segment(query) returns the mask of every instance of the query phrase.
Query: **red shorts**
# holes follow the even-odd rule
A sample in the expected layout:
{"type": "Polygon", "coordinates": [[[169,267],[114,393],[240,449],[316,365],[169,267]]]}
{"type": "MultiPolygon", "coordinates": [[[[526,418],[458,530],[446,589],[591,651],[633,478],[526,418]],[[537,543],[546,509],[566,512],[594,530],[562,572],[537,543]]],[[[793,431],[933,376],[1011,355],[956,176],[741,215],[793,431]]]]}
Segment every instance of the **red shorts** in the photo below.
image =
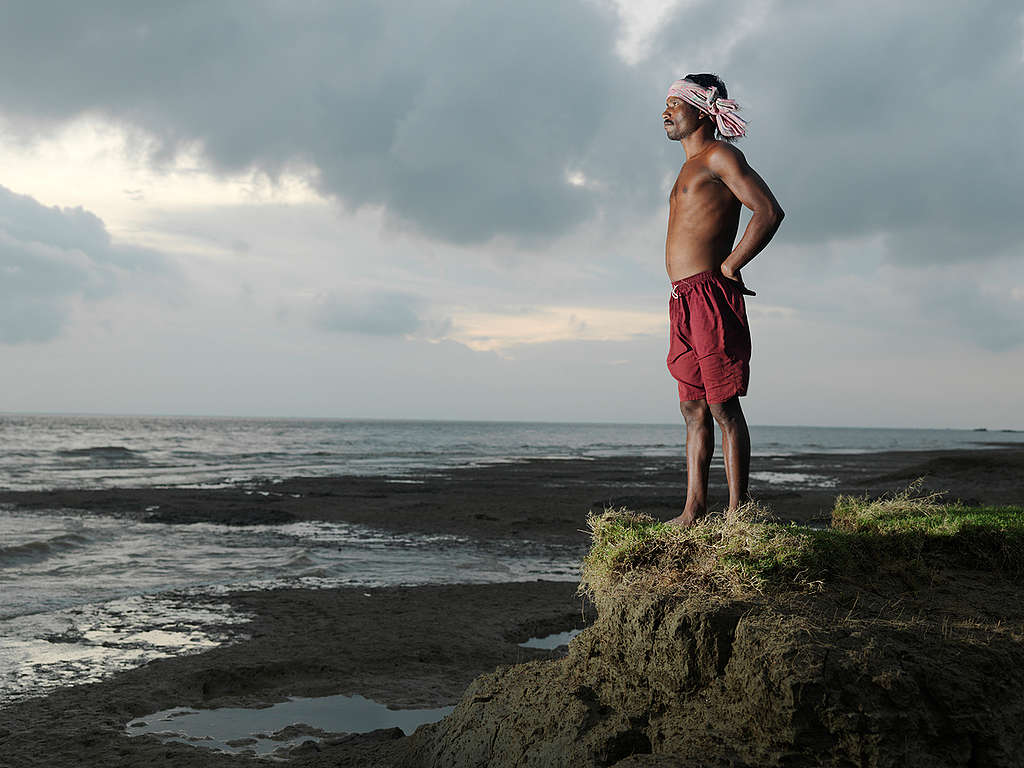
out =
{"type": "Polygon", "coordinates": [[[748,387],[751,341],[745,310],[744,297],[739,284],[714,271],[707,271],[672,283],[672,296],[669,301],[670,341],[667,363],[669,371],[677,381],[680,401],[705,399],[709,403],[722,403],[737,395],[745,395],[748,387]]]}

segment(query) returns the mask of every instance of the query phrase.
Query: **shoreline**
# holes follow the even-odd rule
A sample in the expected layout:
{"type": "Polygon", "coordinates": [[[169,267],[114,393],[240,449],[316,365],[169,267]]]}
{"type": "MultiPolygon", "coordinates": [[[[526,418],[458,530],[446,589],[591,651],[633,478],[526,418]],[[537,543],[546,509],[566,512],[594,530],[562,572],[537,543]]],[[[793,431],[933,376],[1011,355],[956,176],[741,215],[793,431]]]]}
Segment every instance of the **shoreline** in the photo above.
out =
{"type": "MultiPolygon", "coordinates": [[[[448,534],[480,538],[537,539],[559,544],[586,544],[586,514],[624,506],[665,520],[677,514],[685,493],[682,457],[622,456],[584,459],[538,459],[391,477],[343,475],[245,483],[226,488],[147,487],[91,490],[0,491],[0,504],[26,509],[78,510],[151,522],[172,523],[274,524],[314,520],[356,524],[396,533],[448,534]]],[[[1024,445],[1005,444],[983,448],[862,453],[826,453],[755,457],[752,464],[751,494],[782,521],[809,522],[826,518],[836,495],[878,494],[900,489],[922,476],[927,488],[972,503],[1003,504],[1024,501],[1024,445]],[[790,484],[759,481],[758,474],[794,478],[790,484]]],[[[710,509],[717,510],[728,502],[722,465],[713,463],[709,491],[710,509]]]]}

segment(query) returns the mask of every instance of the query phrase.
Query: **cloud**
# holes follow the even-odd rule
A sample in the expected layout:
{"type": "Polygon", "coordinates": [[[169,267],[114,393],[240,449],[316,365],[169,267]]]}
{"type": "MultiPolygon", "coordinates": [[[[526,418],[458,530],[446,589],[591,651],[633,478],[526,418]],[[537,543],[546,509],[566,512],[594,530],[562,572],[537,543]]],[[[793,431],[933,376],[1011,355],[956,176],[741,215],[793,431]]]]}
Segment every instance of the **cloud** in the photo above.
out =
{"type": "Polygon", "coordinates": [[[917,269],[903,276],[905,283],[916,282],[913,292],[917,313],[924,331],[946,338],[968,339],[980,348],[995,352],[1006,352],[1024,346],[1024,303],[1014,295],[1024,284],[1024,269],[1016,259],[992,262],[991,269],[980,270],[970,265],[959,265],[943,268],[917,269]]]}
{"type": "Polygon", "coordinates": [[[88,112],[141,129],[156,160],[198,144],[213,167],[228,173],[258,167],[276,174],[298,163],[313,167],[319,187],[349,206],[382,205],[400,222],[442,239],[470,243],[502,234],[529,239],[563,232],[595,213],[598,193],[568,181],[569,170],[605,151],[594,144],[605,120],[618,111],[629,89],[622,62],[613,54],[617,24],[615,13],[587,0],[550,3],[539,0],[499,4],[452,0],[420,5],[401,2],[283,4],[275,1],[162,4],[105,1],[94,3],[45,3],[20,6],[7,15],[0,36],[0,105],[23,135],[88,112]]]}
{"type": "Polygon", "coordinates": [[[747,302],[757,348],[757,326],[766,319],[764,301],[788,307],[797,323],[784,332],[797,343],[811,334],[814,327],[830,325],[836,338],[817,353],[825,360],[844,357],[842,336],[855,337],[869,332],[885,339],[885,353],[892,350],[920,350],[924,342],[938,340],[937,348],[951,350],[965,343],[987,352],[1008,354],[1024,345],[1024,262],[1011,256],[980,264],[895,264],[883,258],[888,245],[884,238],[862,238],[842,243],[831,243],[829,248],[784,245],[764,257],[747,278],[759,295],[747,302]]]}
{"type": "Polygon", "coordinates": [[[410,334],[421,328],[420,311],[425,303],[417,297],[401,292],[374,291],[367,293],[352,292],[342,295],[332,293],[319,297],[314,306],[313,315],[314,326],[326,331],[355,333],[376,336],[394,336],[410,334]]]}
{"type": "MultiPolygon", "coordinates": [[[[1022,10],[1018,4],[997,1],[938,5],[923,0],[893,4],[880,1],[821,5],[780,0],[767,4],[724,55],[714,62],[751,121],[749,138],[740,144],[776,193],[788,214],[780,239],[813,242],[883,233],[889,236],[888,258],[896,263],[925,265],[940,262],[983,261],[1001,256],[1024,238],[1024,220],[1017,213],[1020,168],[1024,167],[1024,134],[1015,128],[1024,120],[1022,10]]],[[[661,51],[668,52],[676,36],[701,15],[683,12],[664,32],[661,51]]]]}
{"type": "MultiPolygon", "coordinates": [[[[624,59],[615,51],[620,21],[599,1],[496,3],[443,0],[433,3],[283,3],[267,0],[12,3],[0,28],[0,114],[28,144],[83,117],[130,132],[142,157],[187,177],[186,165],[230,179],[254,171],[307,174],[318,190],[357,212],[340,216],[323,204],[226,207],[224,195],[159,197],[160,175],[117,185],[118,195],[144,190],[147,223],[165,216],[160,248],[175,235],[211,236],[179,263],[218,300],[208,323],[220,331],[238,325],[231,295],[253,292],[245,308],[292,307],[300,322],[267,321],[268,334],[302,331],[318,342],[356,350],[348,360],[368,373],[382,362],[365,350],[409,343],[427,359],[453,347],[451,377],[464,377],[477,348],[534,348],[615,349],[613,359],[663,358],[661,335],[626,341],[575,341],[635,327],[607,314],[577,322],[586,308],[662,313],[662,255],[667,191],[684,155],[664,138],[658,117],[668,82],[689,71],[719,71],[750,121],[750,136],[738,145],[775,191],[789,214],[777,239],[745,275],[761,294],[749,304],[753,322],[766,325],[792,314],[786,340],[798,346],[828,320],[830,334],[806,355],[854,371],[938,337],[930,352],[990,360],[1019,346],[1024,278],[1018,267],[1024,224],[1015,208],[1024,158],[1021,11],[1011,3],[799,3],[782,0],[681,3],[637,52],[624,59]],[[855,358],[843,358],[841,344],[870,336],[855,358]],[[765,301],[782,308],[755,316],[765,301]],[[510,307],[540,308],[519,318],[510,307]]],[[[129,268],[147,271],[145,253],[112,246],[104,223],[82,210],[53,211],[34,203],[8,219],[0,254],[19,281],[0,288],[3,339],[45,339],[59,333],[74,302],[108,295],[129,268]]]]}
{"type": "Polygon", "coordinates": [[[13,343],[45,341],[54,338],[64,325],[73,302],[80,299],[96,300],[116,291],[124,274],[132,272],[165,272],[167,266],[160,255],[143,249],[123,247],[113,244],[102,220],[81,208],[46,207],[30,197],[19,195],[0,185],[0,342],[13,343]]]}
{"type": "Polygon", "coordinates": [[[680,155],[664,141],[657,118],[666,84],[685,70],[720,70],[751,121],[751,136],[742,144],[790,213],[779,238],[812,243],[882,232],[891,235],[890,259],[906,263],[979,261],[1004,252],[1024,235],[1015,207],[1018,169],[1024,165],[1024,139],[1013,129],[1024,117],[1020,8],[995,0],[937,8],[930,2],[811,4],[787,0],[686,4],[671,13],[650,45],[631,64],[615,53],[620,21],[607,4],[586,0],[485,3],[449,0],[423,5],[384,0],[373,3],[186,2],[177,3],[101,1],[16,3],[0,31],[0,105],[24,136],[88,112],[141,130],[139,142],[158,160],[198,146],[212,167],[227,174],[257,167],[275,175],[297,165],[311,169],[319,188],[349,206],[382,206],[394,222],[450,242],[473,243],[503,234],[529,243],[564,233],[599,214],[617,227],[664,204],[661,181],[680,155]]]}

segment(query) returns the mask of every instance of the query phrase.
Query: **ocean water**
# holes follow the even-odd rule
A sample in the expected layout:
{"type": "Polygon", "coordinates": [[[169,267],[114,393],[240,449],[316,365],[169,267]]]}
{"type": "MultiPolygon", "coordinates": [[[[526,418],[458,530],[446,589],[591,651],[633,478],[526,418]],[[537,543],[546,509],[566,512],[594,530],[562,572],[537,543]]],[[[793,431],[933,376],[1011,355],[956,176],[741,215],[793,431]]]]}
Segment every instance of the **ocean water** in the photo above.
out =
{"type": "MultiPolygon", "coordinates": [[[[0,706],[62,686],[92,681],[161,656],[192,653],[244,638],[248,616],[238,614],[216,596],[237,588],[373,586],[510,581],[539,579],[577,580],[581,551],[540,541],[485,541],[455,536],[411,536],[340,523],[313,522],[237,527],[205,523],[188,525],[141,523],[66,509],[24,510],[0,506],[0,706]]],[[[506,423],[0,415],[0,488],[11,490],[161,486],[219,487],[248,481],[307,475],[356,474],[395,476],[442,472],[450,468],[537,458],[584,459],[619,455],[664,456],[681,455],[681,425],[506,423]]],[[[981,447],[990,442],[1024,442],[1024,433],[929,430],[751,427],[755,454],[774,455],[981,447]]],[[[828,486],[830,478],[800,473],[797,460],[789,472],[754,472],[752,479],[778,487],[828,486]]]]}
{"type": "MultiPolygon", "coordinates": [[[[581,459],[621,455],[668,456],[681,454],[682,426],[638,424],[570,424],[515,422],[460,422],[97,416],[0,415],[0,489],[91,488],[144,486],[222,486],[253,479],[343,474],[362,475],[395,475],[533,458],[581,459]]],[[[754,455],[787,455],[824,452],[845,453],[887,450],[918,450],[983,446],[987,441],[1024,442],[1024,432],[912,429],[876,429],[784,426],[751,426],[754,455]]]]}

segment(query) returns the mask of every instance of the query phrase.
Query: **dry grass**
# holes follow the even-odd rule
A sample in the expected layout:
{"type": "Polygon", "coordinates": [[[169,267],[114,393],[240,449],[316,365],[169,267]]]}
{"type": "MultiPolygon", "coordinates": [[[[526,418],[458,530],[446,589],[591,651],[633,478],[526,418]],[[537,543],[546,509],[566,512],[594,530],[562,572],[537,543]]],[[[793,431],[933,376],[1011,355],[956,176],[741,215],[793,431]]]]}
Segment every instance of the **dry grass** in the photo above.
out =
{"type": "MultiPolygon", "coordinates": [[[[764,510],[755,504],[749,504],[734,511],[708,516],[689,528],[667,525],[649,516],[622,509],[587,517],[594,544],[584,560],[582,588],[592,594],[613,586],[635,586],[654,591],[683,591],[737,597],[761,591],[767,583],[767,572],[782,569],[792,576],[801,573],[800,555],[814,530],[770,523],[764,510]]],[[[806,579],[802,586],[813,587],[813,579],[806,579]]]]}
{"type": "Polygon", "coordinates": [[[832,581],[845,578],[878,579],[880,574],[921,574],[950,565],[1003,572],[1015,578],[1024,573],[1024,509],[1017,507],[971,507],[942,503],[938,494],[922,495],[918,483],[901,492],[877,499],[840,496],[836,501],[830,529],[818,529],[770,522],[764,510],[753,503],[734,511],[707,517],[688,529],[667,525],[648,516],[620,508],[588,517],[593,543],[584,561],[581,591],[594,596],[623,588],[714,598],[744,598],[768,591],[819,590],[832,581]]]}

